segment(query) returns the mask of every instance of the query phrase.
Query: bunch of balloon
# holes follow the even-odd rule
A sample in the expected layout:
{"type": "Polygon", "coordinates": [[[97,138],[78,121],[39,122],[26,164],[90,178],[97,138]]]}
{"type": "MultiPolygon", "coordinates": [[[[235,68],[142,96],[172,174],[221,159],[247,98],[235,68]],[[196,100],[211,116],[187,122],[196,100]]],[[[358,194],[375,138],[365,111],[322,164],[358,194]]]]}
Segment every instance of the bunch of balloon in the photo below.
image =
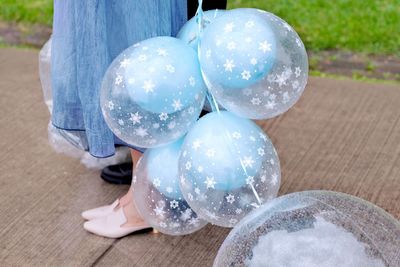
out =
{"type": "Polygon", "coordinates": [[[180,183],[183,194],[191,207],[204,219],[214,224],[226,227],[233,227],[250,212],[277,195],[280,183],[280,167],[278,155],[269,138],[251,119],[267,119],[278,115],[286,111],[298,100],[306,85],[308,69],[307,54],[299,37],[288,24],[270,13],[255,9],[238,9],[224,12],[210,11],[202,13],[200,0],[197,17],[188,22],[177,36],[197,50],[204,80],[209,90],[207,96],[214,111],[200,119],[188,133],[184,141],[179,161],[180,183]],[[220,105],[227,110],[220,112],[220,105]]]}
{"type": "Polygon", "coordinates": [[[115,135],[130,145],[148,148],[135,171],[135,201],[138,205],[138,209],[150,225],[167,234],[187,234],[201,228],[208,222],[227,227],[233,227],[247,214],[269,200],[276,197],[279,189],[281,173],[278,155],[270,139],[252,119],[267,119],[280,114],[292,106],[299,98],[306,84],[308,64],[304,46],[298,36],[288,24],[270,13],[255,9],[239,9],[228,11],[213,10],[203,13],[200,0],[197,15],[184,26],[176,38],[168,37],[152,38],[133,45],[116,58],[107,71],[103,81],[101,96],[101,107],[106,122],[115,135]],[[197,120],[207,97],[212,112],[197,120]]]}

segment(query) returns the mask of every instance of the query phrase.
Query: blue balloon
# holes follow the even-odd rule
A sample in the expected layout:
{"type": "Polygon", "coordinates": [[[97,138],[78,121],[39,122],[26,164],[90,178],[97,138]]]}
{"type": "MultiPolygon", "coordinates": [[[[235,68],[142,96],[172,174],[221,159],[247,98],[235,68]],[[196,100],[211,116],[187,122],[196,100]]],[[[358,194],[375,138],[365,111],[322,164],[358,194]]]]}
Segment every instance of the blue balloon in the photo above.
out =
{"type": "Polygon", "coordinates": [[[181,40],[170,37],[156,37],[138,43],[122,52],[110,65],[103,80],[100,98],[104,118],[111,130],[122,140],[131,145],[148,148],[168,144],[182,137],[197,120],[204,102],[206,89],[202,77],[196,52],[181,40]]]}
{"type": "Polygon", "coordinates": [[[182,143],[183,143],[183,139],[180,140],[168,145],[156,148],[147,149],[145,153],[147,164],[147,175],[150,180],[157,188],[161,193],[170,198],[177,199],[183,199],[183,197],[179,186],[178,163],[179,156],[182,143]]]}
{"type": "Polygon", "coordinates": [[[276,58],[276,43],[275,34],[262,17],[251,14],[250,12],[233,10],[225,13],[214,20],[205,30],[201,40],[200,53],[201,66],[204,71],[207,78],[218,83],[222,86],[232,89],[238,89],[252,85],[263,78],[269,71],[275,62],[276,58]]]}
{"type": "Polygon", "coordinates": [[[281,114],[286,111],[296,103],[302,94],[307,83],[308,75],[308,62],[306,50],[300,38],[290,25],[278,17],[262,10],[246,8],[230,10],[214,20],[204,31],[200,46],[199,56],[204,80],[208,88],[217,100],[225,109],[242,117],[254,119],[268,119],[281,114]]]}
{"type": "Polygon", "coordinates": [[[148,149],[138,163],[134,172],[132,181],[134,190],[134,199],[139,212],[146,222],[156,229],[163,233],[173,235],[183,235],[192,233],[200,229],[208,223],[199,217],[191,208],[183,197],[179,185],[178,160],[182,143],[182,138],[174,143],[158,148],[148,149]]]}
{"type": "MultiPolygon", "coordinates": [[[[181,29],[177,35],[177,39],[178,38],[182,40],[186,43],[190,45],[191,47],[197,51],[198,47],[198,38],[199,28],[197,20],[197,17],[195,16],[186,23],[181,29]]],[[[220,10],[217,9],[213,10],[205,11],[203,17],[203,27],[207,28],[206,27],[213,22],[213,20],[220,16],[226,12],[225,10],[220,10]]]]}
{"type": "Polygon", "coordinates": [[[250,120],[238,117],[228,111],[210,113],[201,118],[189,132],[184,140],[179,161],[180,185],[185,198],[196,213],[210,222],[221,226],[232,227],[246,214],[262,203],[276,196],[280,182],[280,169],[278,156],[271,142],[259,126],[250,120]]]}

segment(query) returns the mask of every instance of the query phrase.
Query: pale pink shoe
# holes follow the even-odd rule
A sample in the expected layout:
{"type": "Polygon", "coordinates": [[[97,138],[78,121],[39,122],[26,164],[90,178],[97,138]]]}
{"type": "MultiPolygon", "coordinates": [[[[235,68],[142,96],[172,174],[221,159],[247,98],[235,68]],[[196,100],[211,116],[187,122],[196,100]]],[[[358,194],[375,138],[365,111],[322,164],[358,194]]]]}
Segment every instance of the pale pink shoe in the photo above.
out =
{"type": "Polygon", "coordinates": [[[105,237],[112,238],[119,238],[130,234],[139,231],[146,229],[150,229],[152,227],[145,223],[139,226],[123,226],[127,221],[122,207],[117,210],[110,213],[104,217],[97,218],[90,221],[84,222],[84,229],[94,234],[105,237]]]}
{"type": "Polygon", "coordinates": [[[100,207],[88,210],[81,213],[81,216],[86,220],[92,220],[98,218],[104,217],[111,213],[119,203],[119,199],[117,199],[113,204],[100,207]]]}

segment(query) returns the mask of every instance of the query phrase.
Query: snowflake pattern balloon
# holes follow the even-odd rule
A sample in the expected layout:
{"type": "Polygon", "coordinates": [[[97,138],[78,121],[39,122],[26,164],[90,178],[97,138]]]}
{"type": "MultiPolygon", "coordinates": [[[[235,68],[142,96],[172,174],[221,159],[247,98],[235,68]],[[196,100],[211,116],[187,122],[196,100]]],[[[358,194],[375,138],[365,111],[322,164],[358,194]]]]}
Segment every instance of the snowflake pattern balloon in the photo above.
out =
{"type": "Polygon", "coordinates": [[[182,41],[171,37],[156,37],[137,43],[120,54],[113,62],[108,69],[103,80],[100,101],[105,120],[112,131],[122,140],[131,145],[148,148],[158,146],[172,142],[182,137],[197,120],[204,102],[206,89],[201,74],[196,52],[182,41]]]}
{"type": "Polygon", "coordinates": [[[192,233],[200,229],[208,223],[201,219],[191,208],[183,197],[179,186],[178,161],[182,140],[179,140],[171,144],[157,148],[147,149],[143,156],[139,162],[133,176],[134,192],[134,199],[139,212],[145,220],[153,227],[163,233],[173,235],[183,235],[192,233]]]}
{"type": "Polygon", "coordinates": [[[277,154],[270,140],[254,122],[237,116],[225,111],[220,113],[212,112],[201,118],[186,136],[179,161],[180,183],[183,194],[189,204],[201,217],[214,224],[226,227],[232,227],[243,217],[255,208],[276,196],[280,185],[280,166],[277,154]]]}
{"type": "Polygon", "coordinates": [[[305,88],[308,76],[308,61],[305,48],[297,33],[286,22],[272,14],[261,10],[253,9],[234,9],[223,14],[217,18],[205,29],[201,42],[199,56],[204,79],[210,91],[224,108],[240,116],[253,119],[265,119],[274,117],[286,111],[297,102],[305,88]]]}

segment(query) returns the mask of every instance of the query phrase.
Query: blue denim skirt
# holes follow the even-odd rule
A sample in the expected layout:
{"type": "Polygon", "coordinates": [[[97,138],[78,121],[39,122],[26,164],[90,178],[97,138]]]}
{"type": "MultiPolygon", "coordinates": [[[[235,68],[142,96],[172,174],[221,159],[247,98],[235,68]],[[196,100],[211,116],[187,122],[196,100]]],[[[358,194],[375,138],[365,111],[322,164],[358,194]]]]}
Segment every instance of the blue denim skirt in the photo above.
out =
{"type": "MultiPolygon", "coordinates": [[[[52,122],[55,127],[68,131],[84,131],[87,139],[89,151],[94,157],[105,157],[112,156],[115,151],[115,144],[125,144],[114,136],[103,119],[99,101],[99,94],[102,78],[107,68],[114,58],[125,49],[137,42],[156,36],[175,36],[187,19],[187,1],[182,0],[54,0],[54,11],[51,55],[53,102],[52,122]]],[[[142,152],[141,148],[136,148],[142,152]]]]}

